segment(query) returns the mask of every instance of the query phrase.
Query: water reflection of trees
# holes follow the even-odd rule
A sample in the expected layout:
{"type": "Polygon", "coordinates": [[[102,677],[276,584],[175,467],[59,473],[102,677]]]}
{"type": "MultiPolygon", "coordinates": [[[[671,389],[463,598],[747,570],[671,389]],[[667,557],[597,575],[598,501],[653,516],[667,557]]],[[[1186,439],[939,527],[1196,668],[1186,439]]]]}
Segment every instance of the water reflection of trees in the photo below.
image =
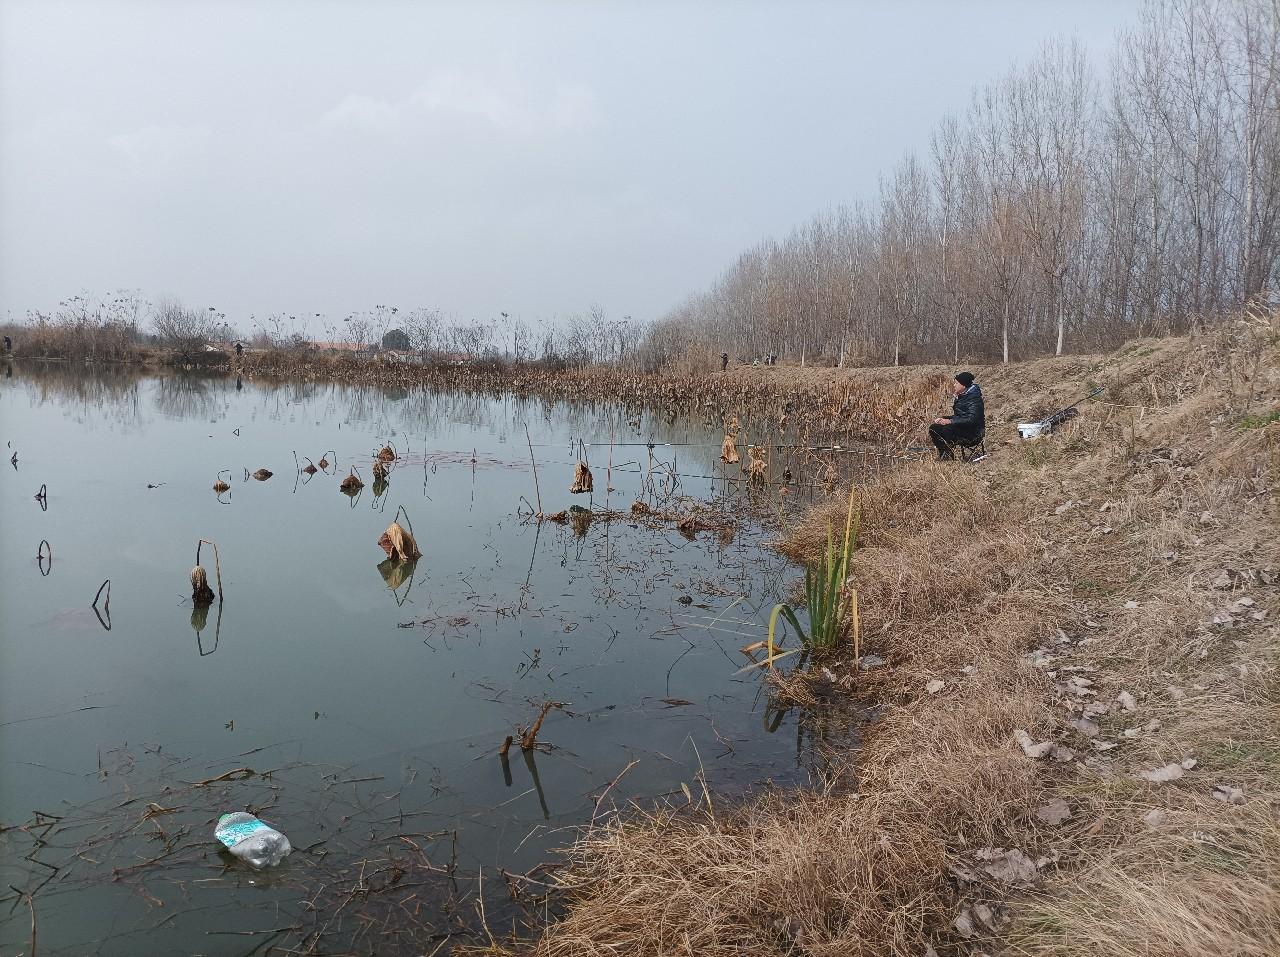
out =
{"type": "Polygon", "coordinates": [[[183,374],[157,377],[155,382],[152,398],[156,410],[168,417],[178,419],[199,418],[207,421],[224,408],[230,380],[220,376],[203,376],[183,374]]]}
{"type": "MultiPolygon", "coordinates": [[[[546,435],[537,423],[555,423],[555,433],[568,438],[549,445],[534,439],[539,461],[575,458],[579,441],[593,469],[608,465],[611,441],[614,467],[633,470],[648,467],[652,441],[654,458],[688,476],[718,478],[723,485],[742,484],[746,477],[740,464],[727,465],[720,460],[720,441],[735,410],[707,408],[694,415],[674,416],[657,405],[646,408],[624,404],[483,393],[294,380],[274,380],[249,384],[242,395],[265,418],[283,421],[303,408],[313,420],[357,424],[384,438],[408,436],[404,445],[474,443],[474,432],[487,433],[515,450],[524,447],[524,426],[546,435]]],[[[148,391],[157,411],[169,417],[210,419],[226,410],[234,380],[214,373],[148,375],[126,367],[52,363],[15,365],[14,383],[22,382],[36,403],[56,402],[72,417],[84,423],[96,412],[120,425],[142,425],[146,403],[139,388],[143,380],[155,383],[148,391]]],[[[848,453],[815,455],[800,447],[821,441],[782,420],[749,417],[744,413],[736,416],[739,453],[746,462],[748,444],[766,446],[769,482],[820,483],[850,474],[856,463],[848,453]]]]}
{"type": "MultiPolygon", "coordinates": [[[[522,446],[524,425],[555,421],[557,430],[584,444],[592,468],[607,464],[612,441],[614,463],[648,462],[647,443],[654,442],[660,459],[694,475],[741,481],[743,473],[739,465],[726,466],[720,459],[720,443],[731,412],[707,410],[701,416],[668,416],[661,410],[585,400],[551,400],[540,397],[398,388],[389,392],[375,385],[328,385],[321,396],[328,417],[366,426],[383,435],[404,434],[436,442],[446,442],[455,434],[469,439],[474,431],[489,432],[502,442],[522,446]]],[[[747,444],[754,443],[770,447],[771,479],[780,481],[788,471],[796,482],[817,478],[817,470],[800,449],[773,447],[803,444],[803,437],[785,422],[749,419],[744,416],[738,418],[740,451],[745,461],[747,444]]],[[[570,442],[562,447],[568,455],[570,442]]]]}
{"type": "Polygon", "coordinates": [[[5,389],[16,388],[26,395],[34,406],[54,405],[67,417],[80,424],[96,420],[109,420],[114,424],[128,428],[142,425],[143,421],[139,387],[144,378],[138,371],[121,366],[57,362],[26,362],[9,364],[14,373],[5,379],[5,389]]]}

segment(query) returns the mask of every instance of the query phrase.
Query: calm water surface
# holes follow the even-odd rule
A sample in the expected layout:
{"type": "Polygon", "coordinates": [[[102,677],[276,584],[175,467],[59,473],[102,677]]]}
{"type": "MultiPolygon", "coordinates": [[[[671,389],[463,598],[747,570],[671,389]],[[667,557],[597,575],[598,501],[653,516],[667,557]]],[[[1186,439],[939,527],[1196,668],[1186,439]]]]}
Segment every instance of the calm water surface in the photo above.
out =
{"type": "MultiPolygon", "coordinates": [[[[601,804],[700,792],[699,770],[720,795],[766,779],[791,782],[805,774],[792,715],[774,730],[757,674],[741,674],[740,647],[762,636],[767,613],[797,572],[760,544],[770,533],[744,515],[731,538],[612,521],[581,528],[529,522],[517,512],[535,494],[524,428],[535,446],[545,510],[604,506],[609,437],[615,436],[612,508],[641,498],[648,441],[696,444],[654,450],[683,473],[681,492],[704,500],[740,494],[715,477],[721,433],[651,413],[497,398],[173,376],[138,378],[24,367],[0,381],[0,438],[6,443],[0,497],[0,824],[12,828],[42,813],[85,822],[80,832],[50,830],[61,851],[41,859],[67,862],[97,834],[128,826],[126,839],[103,841],[53,875],[34,897],[42,954],[247,953],[261,941],[218,932],[273,928],[299,905],[296,883],[230,866],[211,839],[214,813],[250,806],[286,833],[297,849],[283,874],[338,864],[380,840],[431,842],[432,854],[460,876],[526,870],[549,858],[596,809],[602,790],[635,760],[601,804]],[[204,615],[190,607],[188,578],[201,537],[219,544],[224,600],[204,615]],[[383,567],[377,539],[401,505],[413,523],[424,556],[410,572],[383,567]],[[563,702],[539,734],[552,750],[500,761],[496,748],[549,699],[563,702]],[[578,442],[590,443],[597,493],[568,494],[578,442]],[[404,456],[383,493],[375,496],[368,464],[386,442],[404,456]],[[340,494],[337,483],[355,461],[369,484],[357,499],[340,494]],[[330,474],[298,475],[292,451],[317,461],[329,450],[330,474]],[[109,577],[110,615],[100,622],[89,605],[109,577]],[[191,786],[242,767],[244,780],[191,786]],[[220,471],[233,488],[220,497],[210,489],[220,471]],[[52,547],[52,566],[35,560],[42,539],[52,547]],[[276,473],[264,483],[245,476],[261,467],[276,473]],[[46,483],[47,510],[32,496],[46,483]]],[[[31,848],[29,830],[0,837],[5,883],[29,890],[50,874],[20,859],[31,848]]],[[[26,950],[32,915],[11,888],[0,907],[0,951],[26,950]]]]}

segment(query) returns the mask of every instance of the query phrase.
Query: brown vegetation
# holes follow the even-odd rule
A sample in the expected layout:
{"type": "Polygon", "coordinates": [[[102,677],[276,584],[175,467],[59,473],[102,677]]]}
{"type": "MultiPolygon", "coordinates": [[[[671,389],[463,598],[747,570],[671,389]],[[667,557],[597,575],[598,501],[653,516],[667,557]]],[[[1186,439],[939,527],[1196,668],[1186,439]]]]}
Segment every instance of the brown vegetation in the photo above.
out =
{"type": "Polygon", "coordinates": [[[740,456],[737,450],[736,443],[736,437],[732,434],[726,434],[722,443],[721,460],[727,464],[736,464],[740,462],[740,456]]]}
{"type": "Polygon", "coordinates": [[[585,462],[580,461],[576,463],[573,483],[570,489],[571,494],[589,493],[593,491],[593,477],[591,471],[585,462]]]}
{"type": "Polygon", "coordinates": [[[192,598],[193,604],[199,606],[212,604],[216,596],[208,584],[206,571],[203,567],[197,566],[192,569],[190,577],[192,589],[192,598]]]}
{"type": "MultiPolygon", "coordinates": [[[[978,466],[923,462],[862,491],[861,537],[852,577],[861,595],[863,648],[887,660],[886,666],[860,672],[853,662],[831,665],[839,682],[884,710],[851,764],[821,793],[766,792],[736,809],[719,807],[706,793],[686,808],[668,806],[609,818],[584,831],[560,880],[569,908],[538,945],[543,955],[774,954],[843,955],[1001,953],[1032,955],[1239,954],[1254,957],[1280,952],[1280,818],[1277,811],[1274,597],[1280,561],[1274,530],[1280,448],[1280,315],[1237,322],[1199,339],[1133,345],[1114,357],[1031,363],[985,379],[994,425],[1066,404],[1092,380],[1109,386],[1104,398],[1048,440],[1006,446],[978,466]]],[[[845,503],[837,500],[805,521],[783,545],[795,558],[815,558],[845,503]]]]}
{"type": "Polygon", "coordinates": [[[677,371],[649,374],[604,366],[554,367],[544,364],[412,364],[379,359],[362,359],[349,354],[296,351],[271,351],[244,355],[240,370],[244,375],[406,387],[419,386],[444,390],[619,403],[631,407],[656,407],[665,411],[706,417],[727,409],[774,426],[789,421],[806,435],[894,441],[916,433],[922,418],[933,415],[951,373],[938,368],[834,370],[785,367],[747,368],[716,376],[677,371]]]}
{"type": "Polygon", "coordinates": [[[404,529],[397,521],[393,521],[388,527],[380,538],[378,544],[392,561],[403,562],[415,561],[421,557],[421,553],[411,532],[404,529]]]}

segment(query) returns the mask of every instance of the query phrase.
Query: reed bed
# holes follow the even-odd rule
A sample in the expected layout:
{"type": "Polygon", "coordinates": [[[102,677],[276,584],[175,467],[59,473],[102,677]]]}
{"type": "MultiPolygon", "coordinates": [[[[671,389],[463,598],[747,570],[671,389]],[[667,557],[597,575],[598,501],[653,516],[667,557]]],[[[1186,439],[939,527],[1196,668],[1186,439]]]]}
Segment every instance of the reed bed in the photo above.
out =
{"type": "Polygon", "coordinates": [[[725,376],[671,372],[649,374],[598,366],[557,368],[535,364],[477,363],[468,365],[418,364],[291,351],[246,353],[238,368],[245,375],[350,382],[365,385],[409,387],[422,386],[445,390],[619,403],[631,407],[652,406],[684,414],[722,415],[727,410],[748,411],[781,427],[800,424],[821,433],[871,440],[899,440],[916,432],[923,417],[935,408],[946,378],[935,369],[885,370],[840,379],[829,376],[759,376],[759,370],[741,370],[738,374],[725,376]]]}

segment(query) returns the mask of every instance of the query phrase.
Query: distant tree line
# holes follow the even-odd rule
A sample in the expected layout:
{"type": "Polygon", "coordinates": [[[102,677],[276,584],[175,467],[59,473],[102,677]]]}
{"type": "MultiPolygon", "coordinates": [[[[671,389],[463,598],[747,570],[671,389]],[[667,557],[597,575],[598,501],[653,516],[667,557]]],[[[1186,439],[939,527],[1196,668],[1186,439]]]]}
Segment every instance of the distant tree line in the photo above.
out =
{"type": "Polygon", "coordinates": [[[530,322],[502,313],[491,320],[461,319],[430,308],[401,309],[388,304],[350,313],[337,323],[317,312],[305,319],[290,313],[273,313],[261,318],[250,314],[243,329],[215,307],[193,308],[170,296],[148,302],[138,290],[121,290],[104,298],[85,292],[60,301],[54,310],[28,312],[23,323],[0,322],[0,329],[13,337],[22,354],[34,356],[126,359],[146,347],[158,347],[192,354],[210,349],[227,350],[238,341],[252,349],[303,350],[338,346],[368,353],[381,349],[413,352],[425,357],[443,356],[575,366],[597,364],[632,366],[647,327],[628,316],[612,318],[598,304],[581,313],[530,322]]]}
{"type": "Polygon", "coordinates": [[[656,323],[643,346],[649,365],[661,365],[692,349],[749,356],[776,353],[795,360],[890,363],[1002,358],[1101,349],[1135,336],[1183,331],[1199,320],[1275,293],[1280,259],[1280,4],[1273,0],[1164,0],[1145,5],[1138,27],[1120,37],[1103,81],[1076,42],[1050,41],[1032,62],[977,90],[965,115],[945,117],[933,131],[927,156],[910,153],[881,181],[877,200],[820,214],[781,241],[767,241],[743,253],[709,290],[694,296],[656,323]]]}
{"type": "Polygon", "coordinates": [[[547,362],[560,365],[629,364],[645,335],[647,327],[628,316],[611,318],[600,305],[594,305],[586,312],[533,323],[502,313],[490,320],[453,319],[437,309],[419,308],[406,310],[385,306],[347,315],[340,325],[326,323],[325,331],[330,340],[365,349],[380,344],[385,348],[405,349],[422,355],[445,354],[475,359],[497,359],[547,362]]]}
{"type": "Polygon", "coordinates": [[[389,341],[416,353],[563,365],[604,364],[648,371],[701,364],[724,350],[741,360],[775,353],[785,360],[831,364],[1012,359],[1050,353],[1104,350],[1138,335],[1177,333],[1250,302],[1276,298],[1280,286],[1280,0],[1148,0],[1136,27],[1121,35],[1102,75],[1074,41],[1050,41],[1031,62],[976,90],[966,112],[939,121],[924,155],[909,153],[881,180],[876,199],[820,214],[781,240],[768,240],[742,254],[714,284],[653,323],[608,315],[602,307],[534,323],[503,313],[486,319],[458,318],[434,309],[380,305],[333,320],[322,314],[249,316],[246,329],[236,329],[216,307],[192,309],[170,299],[151,304],[132,291],[99,300],[84,293],[9,329],[29,354],[119,357],[145,344],[196,350],[206,342],[279,349],[310,349],[316,340],[370,351],[389,341]]]}

